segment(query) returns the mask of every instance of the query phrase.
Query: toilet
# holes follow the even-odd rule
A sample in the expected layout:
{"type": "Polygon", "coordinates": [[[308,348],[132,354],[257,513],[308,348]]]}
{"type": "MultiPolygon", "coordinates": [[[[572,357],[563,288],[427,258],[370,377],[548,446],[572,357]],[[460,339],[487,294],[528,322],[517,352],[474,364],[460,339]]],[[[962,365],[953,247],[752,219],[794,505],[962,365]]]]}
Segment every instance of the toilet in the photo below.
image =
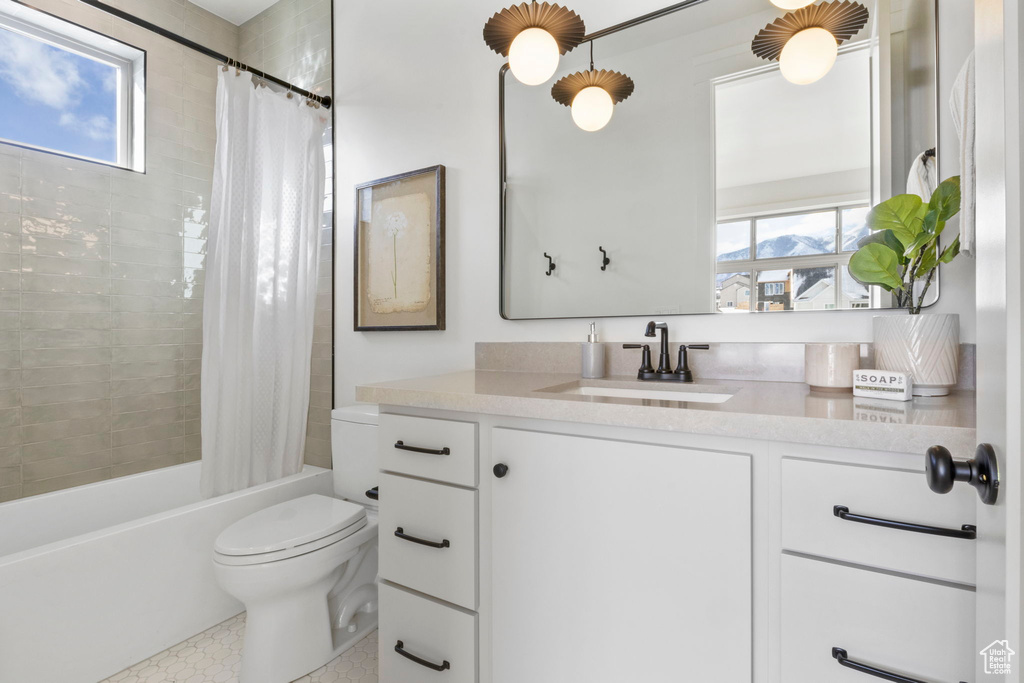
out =
{"type": "Polygon", "coordinates": [[[247,612],[240,679],[242,683],[287,683],[315,670],[353,646],[377,626],[377,541],[376,463],[378,407],[358,405],[332,410],[333,496],[313,494],[289,500],[251,514],[226,528],[215,541],[213,566],[217,581],[224,590],[244,604],[247,612]]]}

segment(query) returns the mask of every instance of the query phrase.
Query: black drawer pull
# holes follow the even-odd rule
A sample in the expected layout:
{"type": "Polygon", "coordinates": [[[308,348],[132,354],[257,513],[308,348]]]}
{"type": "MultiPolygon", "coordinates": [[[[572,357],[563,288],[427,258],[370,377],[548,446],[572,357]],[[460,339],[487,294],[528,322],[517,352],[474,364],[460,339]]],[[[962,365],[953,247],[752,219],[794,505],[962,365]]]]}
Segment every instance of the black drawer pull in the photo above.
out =
{"type": "Polygon", "coordinates": [[[405,534],[403,527],[398,527],[394,533],[395,536],[403,540],[438,549],[451,547],[448,539],[444,539],[440,542],[429,541],[405,534]]]}
{"type": "Polygon", "coordinates": [[[873,667],[868,665],[850,660],[846,650],[838,647],[832,647],[832,655],[841,666],[885,680],[897,683],[927,683],[924,681],[904,676],[873,667]]]}
{"type": "Polygon", "coordinates": [[[403,641],[398,640],[394,648],[395,652],[408,659],[424,667],[440,672],[450,669],[450,663],[445,659],[442,664],[438,665],[410,653],[405,650],[403,641]]]}
{"type": "Polygon", "coordinates": [[[847,506],[835,505],[833,509],[834,515],[843,520],[918,533],[971,540],[976,539],[977,530],[975,525],[963,524],[961,529],[953,529],[929,526],[899,521],[889,520],[855,514],[850,512],[847,506]]]}
{"type": "Polygon", "coordinates": [[[440,449],[431,449],[405,445],[403,441],[400,440],[395,443],[394,448],[399,450],[432,455],[441,455],[445,456],[450,455],[450,450],[447,446],[440,449]]]}
{"type": "Polygon", "coordinates": [[[374,487],[365,492],[365,496],[373,500],[379,500],[379,487],[374,487]]]}

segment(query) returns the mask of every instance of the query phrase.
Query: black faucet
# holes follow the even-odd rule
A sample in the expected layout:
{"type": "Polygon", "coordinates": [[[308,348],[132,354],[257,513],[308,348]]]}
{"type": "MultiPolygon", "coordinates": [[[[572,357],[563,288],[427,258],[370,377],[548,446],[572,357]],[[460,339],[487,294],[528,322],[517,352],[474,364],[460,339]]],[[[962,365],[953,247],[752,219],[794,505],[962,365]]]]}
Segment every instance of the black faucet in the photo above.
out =
{"type": "Polygon", "coordinates": [[[645,331],[645,337],[655,337],[659,329],[661,333],[661,348],[658,369],[655,371],[651,363],[650,347],[646,345],[632,344],[624,344],[622,348],[631,349],[643,349],[642,364],[637,374],[638,381],[673,381],[685,383],[690,383],[694,382],[693,374],[688,365],[687,350],[704,349],[710,349],[709,344],[679,345],[678,368],[673,372],[669,354],[668,327],[666,323],[652,321],[647,324],[645,331]]]}
{"type": "Polygon", "coordinates": [[[655,337],[657,329],[661,331],[659,363],[657,374],[662,375],[672,375],[672,370],[669,352],[668,329],[667,323],[651,321],[646,326],[645,337],[655,337]]]}

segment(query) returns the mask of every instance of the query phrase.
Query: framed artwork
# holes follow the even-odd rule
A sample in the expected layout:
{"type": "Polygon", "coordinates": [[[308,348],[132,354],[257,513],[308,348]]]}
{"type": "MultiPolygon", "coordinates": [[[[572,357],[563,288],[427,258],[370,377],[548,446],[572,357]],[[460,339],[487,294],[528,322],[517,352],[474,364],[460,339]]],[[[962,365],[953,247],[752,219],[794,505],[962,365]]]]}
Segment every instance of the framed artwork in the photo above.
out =
{"type": "Polygon", "coordinates": [[[417,330],[445,330],[445,167],[439,165],[357,185],[354,233],[354,331],[417,330]]]}

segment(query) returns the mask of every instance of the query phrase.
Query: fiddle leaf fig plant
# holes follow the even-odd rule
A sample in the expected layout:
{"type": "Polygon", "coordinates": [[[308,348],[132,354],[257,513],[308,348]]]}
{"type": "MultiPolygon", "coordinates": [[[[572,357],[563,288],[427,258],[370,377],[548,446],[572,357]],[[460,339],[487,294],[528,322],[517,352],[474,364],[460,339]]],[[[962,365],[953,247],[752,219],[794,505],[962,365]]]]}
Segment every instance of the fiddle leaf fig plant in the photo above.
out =
{"type": "Polygon", "coordinates": [[[876,285],[893,294],[897,308],[905,308],[912,314],[920,314],[927,293],[940,263],[950,263],[960,252],[959,234],[940,252],[940,237],[948,221],[959,212],[961,199],[959,175],[942,181],[927,204],[916,194],[897,195],[875,206],[868,214],[867,223],[872,233],[860,241],[858,250],[851,259],[849,268],[853,278],[866,285],[876,285]]]}

